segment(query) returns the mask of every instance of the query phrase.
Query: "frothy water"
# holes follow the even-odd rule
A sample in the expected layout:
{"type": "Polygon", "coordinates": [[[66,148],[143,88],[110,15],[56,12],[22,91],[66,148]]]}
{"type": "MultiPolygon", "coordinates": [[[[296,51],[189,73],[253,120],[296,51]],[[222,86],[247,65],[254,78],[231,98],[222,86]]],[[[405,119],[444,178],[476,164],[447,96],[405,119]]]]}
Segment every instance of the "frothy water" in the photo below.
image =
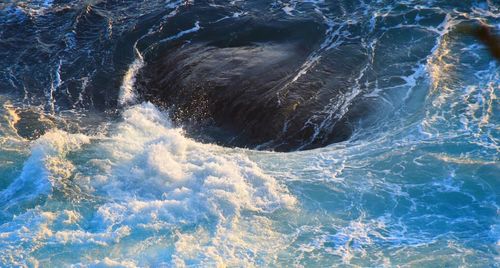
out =
{"type": "MultiPolygon", "coordinates": [[[[31,147],[31,155],[25,162],[20,176],[1,192],[5,223],[1,226],[3,262],[22,265],[41,243],[47,245],[39,254],[46,255],[62,247],[75,259],[85,259],[85,252],[77,253],[79,248],[99,248],[103,256],[118,253],[114,258],[123,259],[134,251],[144,247],[152,251],[130,263],[168,265],[197,264],[201,265],[236,264],[245,261],[251,263],[275,251],[282,234],[277,233],[272,229],[273,221],[266,217],[273,212],[294,210],[296,201],[278,181],[266,174],[245,155],[212,145],[199,144],[184,137],[180,129],[173,128],[167,117],[151,104],[146,103],[128,108],[123,114],[123,121],[113,125],[106,135],[90,136],[69,133],[59,130],[51,131],[34,142],[31,147]],[[276,236],[272,249],[256,243],[260,239],[266,240],[269,235],[276,236]],[[137,237],[145,243],[126,249],[116,244],[122,242],[129,245],[136,244],[137,237]],[[23,248],[17,248],[20,239],[24,241],[23,248]],[[20,212],[18,206],[31,209],[20,212]],[[162,249],[157,253],[153,248],[162,249]]],[[[53,260],[52,264],[65,264],[64,260],[53,260]]],[[[48,264],[41,261],[40,265],[48,264]]]]}
{"type": "Polygon", "coordinates": [[[144,65],[144,61],[143,57],[139,51],[135,47],[136,57],[137,57],[134,61],[130,66],[125,75],[123,79],[122,85],[120,88],[120,93],[118,101],[121,106],[125,106],[129,104],[133,104],[136,103],[137,99],[136,93],[134,89],[135,79],[137,73],[144,65]]]}
{"type": "Polygon", "coordinates": [[[500,66],[481,43],[456,31],[459,25],[480,20],[493,27],[500,25],[498,5],[493,1],[468,1],[454,5],[440,0],[394,3],[299,1],[213,3],[207,7],[220,11],[212,16],[182,17],[199,3],[154,1],[109,7],[99,1],[92,2],[38,1],[0,6],[0,47],[8,50],[0,74],[0,267],[322,267],[326,266],[369,267],[496,267],[500,261],[500,213],[499,114],[500,66]],[[336,120],[351,112],[351,104],[361,100],[374,105],[374,112],[359,118],[352,136],[346,141],[312,150],[283,153],[232,148],[196,141],[170,119],[169,107],[160,107],[141,99],[135,89],[137,76],[157,48],[175,41],[186,47],[214,23],[227,23],[257,14],[256,10],[292,20],[302,17],[317,17],[324,25],[325,37],[278,91],[285,96],[288,88],[315,74],[340,46],[360,42],[367,59],[350,81],[350,88],[309,120],[317,134],[334,127],[336,120]],[[73,30],[64,44],[55,42],[43,26],[45,22],[57,22],[54,12],[60,16],[75,15],[75,23],[66,26],[73,30]],[[10,46],[15,44],[35,58],[47,59],[48,63],[31,62],[10,46]],[[114,97],[105,111],[94,110],[108,93],[114,97]],[[15,32],[37,41],[36,47],[21,42],[15,32]],[[30,20],[38,32],[21,27],[30,20]],[[31,68],[41,68],[30,77],[31,68]]]}

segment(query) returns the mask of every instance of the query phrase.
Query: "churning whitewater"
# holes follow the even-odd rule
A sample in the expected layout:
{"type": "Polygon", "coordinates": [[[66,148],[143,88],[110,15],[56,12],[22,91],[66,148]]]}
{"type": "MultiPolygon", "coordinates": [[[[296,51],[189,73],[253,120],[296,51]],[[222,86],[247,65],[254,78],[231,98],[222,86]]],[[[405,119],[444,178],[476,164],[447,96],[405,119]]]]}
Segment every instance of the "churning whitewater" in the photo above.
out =
{"type": "Polygon", "coordinates": [[[0,2],[0,239],[0,267],[457,267],[497,267],[500,262],[500,102],[500,64],[482,42],[465,30],[481,25],[494,33],[500,33],[500,2],[493,0],[449,1],[263,1],[175,1],[163,0],[125,1],[52,0],[0,2]]]}

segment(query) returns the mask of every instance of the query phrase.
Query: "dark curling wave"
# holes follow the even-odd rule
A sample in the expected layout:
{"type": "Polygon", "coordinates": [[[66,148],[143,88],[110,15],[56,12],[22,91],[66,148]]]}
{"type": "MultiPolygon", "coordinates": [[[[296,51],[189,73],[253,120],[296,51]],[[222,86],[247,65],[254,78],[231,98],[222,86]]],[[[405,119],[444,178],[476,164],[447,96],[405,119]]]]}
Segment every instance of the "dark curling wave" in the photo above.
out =
{"type": "MultiPolygon", "coordinates": [[[[0,31],[0,93],[16,94],[28,104],[43,106],[48,113],[74,109],[105,111],[113,113],[122,108],[122,92],[131,93],[136,89],[141,97],[171,110],[172,118],[195,138],[225,145],[284,151],[313,148],[348,139],[361,120],[363,125],[383,123],[407,98],[419,79],[425,79],[424,67],[429,57],[439,45],[436,40],[447,28],[447,12],[435,8],[416,9],[408,3],[400,4],[391,16],[379,16],[379,11],[387,7],[385,2],[366,4],[349,1],[308,1],[294,4],[293,8],[278,2],[261,0],[232,2],[222,1],[172,1],[167,3],[162,0],[134,1],[76,1],[62,0],[36,12],[24,5],[12,4],[0,11],[0,22],[4,24],[0,31]],[[140,54],[144,59],[144,64],[133,64],[140,54]]],[[[446,9],[471,8],[465,2],[461,8],[456,3],[446,9]]]]}
{"type": "Polygon", "coordinates": [[[226,24],[219,28],[215,25],[206,28],[188,43],[180,42],[150,57],[139,75],[137,88],[144,98],[171,109],[173,119],[187,128],[188,133],[202,139],[227,145],[284,151],[320,147],[333,142],[347,139],[352,131],[346,117],[333,115],[325,111],[332,102],[343,103],[356,75],[367,57],[356,43],[346,44],[320,59],[314,57],[314,53],[321,48],[325,31],[324,25],[311,20],[295,20],[266,22],[255,19],[249,19],[233,24],[226,24]]]}

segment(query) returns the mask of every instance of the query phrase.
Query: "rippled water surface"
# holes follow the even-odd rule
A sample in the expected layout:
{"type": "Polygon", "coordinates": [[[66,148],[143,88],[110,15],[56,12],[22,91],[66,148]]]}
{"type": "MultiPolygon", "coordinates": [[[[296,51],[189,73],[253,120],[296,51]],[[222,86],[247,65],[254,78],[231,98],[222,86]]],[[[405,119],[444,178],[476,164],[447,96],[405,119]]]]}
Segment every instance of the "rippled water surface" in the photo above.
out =
{"type": "Polygon", "coordinates": [[[0,2],[0,267],[327,267],[498,267],[500,262],[500,165],[499,158],[500,124],[500,65],[481,42],[459,30],[461,26],[482,23],[500,32],[500,1],[259,1],[162,1],[36,0],[0,2]],[[313,149],[285,153],[223,146],[193,136],[171,117],[169,108],[143,98],[136,90],[140,72],[163,51],[176,46],[187,47],[209,41],[220,42],[251,25],[287,25],[279,36],[257,35],[260,44],[275,44],[287,39],[303,38],[305,55],[294,70],[285,74],[276,98],[283,102],[295,86],[310,90],[326,77],[343,83],[323,83],[318,95],[301,99],[304,106],[314,111],[306,124],[311,134],[299,149],[304,149],[331,132],[346,117],[353,131],[347,140],[313,149]],[[300,28],[311,24],[317,33],[300,28]]]}

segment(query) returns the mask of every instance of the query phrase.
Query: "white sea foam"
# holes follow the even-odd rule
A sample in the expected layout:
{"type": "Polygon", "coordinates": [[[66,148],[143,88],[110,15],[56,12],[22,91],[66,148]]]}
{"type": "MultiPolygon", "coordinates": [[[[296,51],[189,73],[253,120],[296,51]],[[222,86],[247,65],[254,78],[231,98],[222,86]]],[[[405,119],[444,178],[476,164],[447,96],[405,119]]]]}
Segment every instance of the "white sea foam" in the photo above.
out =
{"type": "Polygon", "coordinates": [[[121,106],[125,106],[136,103],[137,99],[136,92],[134,87],[136,80],[136,76],[138,72],[144,65],[144,60],[142,55],[134,45],[134,51],[136,55],[136,59],[133,62],[129,67],[124,77],[123,76],[122,84],[120,88],[119,96],[118,101],[121,106]]]}
{"type": "Polygon", "coordinates": [[[35,141],[31,149],[31,155],[25,163],[21,175],[12,182],[7,188],[0,192],[0,204],[4,209],[12,206],[16,206],[23,202],[30,201],[40,196],[49,194],[56,184],[62,184],[71,174],[73,167],[71,163],[64,158],[69,151],[78,149],[84,144],[90,142],[89,138],[84,135],[79,134],[71,135],[61,131],[52,131],[35,141]]]}
{"type": "MultiPolygon", "coordinates": [[[[136,76],[139,71],[144,65],[144,59],[142,54],[137,48],[137,41],[134,45],[134,51],[137,57],[129,67],[123,78],[122,83],[120,90],[118,101],[121,106],[125,106],[129,105],[136,104],[137,100],[137,96],[135,88],[136,76]]],[[[159,43],[171,41],[179,38],[183,36],[197,31],[201,29],[199,21],[196,21],[194,27],[180,32],[175,35],[165,38],[159,41],[159,43]]],[[[142,37],[147,36],[152,33],[149,33],[142,37]]]]}
{"type": "Polygon", "coordinates": [[[197,143],[184,137],[181,130],[173,128],[165,116],[151,104],[142,104],[131,108],[124,112],[124,122],[117,126],[115,133],[106,141],[99,145],[102,150],[112,160],[109,174],[102,175],[96,180],[89,179],[90,185],[94,192],[112,197],[113,202],[107,202],[99,207],[95,219],[105,226],[130,226],[132,230],[138,229],[159,231],[180,228],[186,225],[208,221],[209,230],[201,226],[197,231],[206,239],[201,239],[190,232],[177,231],[177,236],[180,240],[174,246],[172,264],[181,265],[186,259],[207,264],[212,263],[216,264],[250,262],[255,258],[241,259],[238,255],[255,254],[268,250],[259,246],[247,247],[240,244],[261,235],[252,233],[256,227],[263,233],[276,236],[265,218],[246,215],[250,213],[267,213],[280,209],[288,209],[294,206],[295,201],[276,180],[262,172],[256,165],[243,155],[235,153],[228,155],[221,153],[223,149],[216,146],[197,143]],[[193,256],[187,253],[193,251],[197,246],[200,250],[193,256]],[[183,241],[191,241],[187,248],[183,241]],[[239,222],[241,218],[245,218],[244,223],[239,222]],[[216,232],[212,233],[211,228],[215,228],[216,232]]]}
{"type": "Polygon", "coordinates": [[[130,260],[114,260],[107,257],[105,259],[93,261],[92,263],[88,264],[79,264],[73,265],[70,267],[77,268],[82,268],[86,267],[91,268],[133,268],[138,267],[136,263],[134,261],[130,260]]]}
{"type": "MultiPolygon", "coordinates": [[[[443,24],[432,31],[440,35],[428,61],[416,62],[412,74],[397,75],[406,82],[402,89],[418,88],[428,73],[432,83],[448,86],[460,79],[460,86],[447,90],[437,87],[423,100],[415,100],[412,91],[404,90],[405,100],[421,108],[422,112],[409,116],[398,114],[388,120],[399,127],[381,127],[367,139],[351,141],[316,150],[288,153],[260,152],[230,149],[192,141],[184,136],[182,130],[174,128],[166,115],[149,103],[137,105],[134,98],[126,98],[122,121],[110,123],[110,132],[92,137],[53,130],[27,146],[29,141],[12,142],[16,122],[23,119],[11,104],[3,107],[4,122],[0,122],[0,151],[19,150],[19,161],[6,153],[0,161],[1,174],[19,174],[2,182],[0,196],[0,266],[11,267],[130,267],[249,267],[254,266],[307,267],[333,265],[382,267],[401,266],[493,266],[500,261],[496,253],[500,249],[496,178],[498,171],[498,66],[493,62],[481,66],[474,64],[459,76],[448,77],[446,50],[457,57],[464,53],[482,55],[483,46],[471,46],[458,54],[455,47],[443,35],[449,27],[443,24]],[[284,179],[300,201],[300,205],[281,183],[284,179]],[[18,171],[6,171],[2,163],[13,162],[18,171]]],[[[123,81],[135,98],[134,81],[138,68],[136,60],[130,67],[131,74],[123,81]]],[[[389,21],[397,10],[388,4],[379,19],[373,19],[372,31],[383,20],[389,21]]],[[[387,97],[386,89],[377,87],[369,97],[387,97]]],[[[299,17],[301,8],[300,2],[291,13],[299,17]]],[[[340,39],[327,39],[325,50],[340,39]]],[[[427,16],[423,13],[416,22],[424,24],[427,16]]],[[[52,77],[54,86],[59,85],[57,75],[52,77]]],[[[411,21],[411,13],[404,17],[411,21]]],[[[82,78],[83,89],[87,82],[82,78]]]]}
{"type": "MultiPolygon", "coordinates": [[[[173,245],[171,254],[164,257],[163,264],[181,266],[196,263],[200,265],[252,265],[276,253],[284,238],[273,229],[273,222],[264,215],[282,209],[293,209],[296,201],[274,178],[266,174],[243,154],[216,146],[197,143],[183,136],[182,130],[173,128],[167,116],[149,103],[129,107],[123,114],[123,122],[117,124],[107,137],[94,137],[57,131],[47,133],[34,143],[30,157],[26,162],[21,176],[2,192],[1,204],[5,208],[25,200],[33,201],[44,196],[50,199],[54,190],[64,191],[67,187],[79,187],[89,195],[101,200],[93,213],[83,214],[68,208],[60,211],[45,211],[40,207],[29,208],[14,221],[0,227],[0,236],[6,238],[0,248],[4,249],[22,237],[31,245],[64,245],[68,247],[105,247],[111,251],[126,238],[150,231],[168,234],[172,232],[177,241],[173,245]],[[68,153],[85,152],[100,156],[78,164],[67,158],[68,153]],[[86,166],[100,170],[96,175],[82,174],[79,170],[86,166]],[[92,221],[92,231],[80,227],[81,221],[92,221]],[[186,227],[193,224],[198,226],[194,231],[186,227]],[[65,182],[71,179],[71,186],[65,182]]],[[[82,262],[80,266],[101,267],[121,264],[110,259],[100,261],[82,262]]],[[[13,259],[14,253],[26,257],[30,252],[2,251],[13,259]]],[[[2,263],[12,263],[4,259],[2,263]]]]}
{"type": "Polygon", "coordinates": [[[185,30],[181,31],[178,33],[172,36],[170,36],[159,41],[159,43],[167,42],[170,41],[175,40],[185,35],[199,31],[201,29],[200,25],[200,21],[196,21],[194,26],[192,28],[185,30]]]}

